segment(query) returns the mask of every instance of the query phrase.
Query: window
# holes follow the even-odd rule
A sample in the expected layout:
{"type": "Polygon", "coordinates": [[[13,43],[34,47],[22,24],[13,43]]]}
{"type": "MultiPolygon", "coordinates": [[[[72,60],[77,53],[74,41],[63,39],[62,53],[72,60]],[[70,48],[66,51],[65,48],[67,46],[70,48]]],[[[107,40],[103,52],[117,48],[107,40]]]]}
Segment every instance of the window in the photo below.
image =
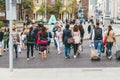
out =
{"type": "Polygon", "coordinates": [[[120,12],[120,7],[118,7],[118,12],[120,12]]]}
{"type": "Polygon", "coordinates": [[[51,4],[55,4],[55,0],[51,0],[51,4]]]}
{"type": "Polygon", "coordinates": [[[39,3],[39,0],[36,0],[36,3],[39,3]]]}
{"type": "Polygon", "coordinates": [[[46,3],[45,2],[45,0],[42,0],[42,4],[46,3]]]}
{"type": "Polygon", "coordinates": [[[67,0],[67,5],[69,5],[71,0],[67,0]]]}
{"type": "Polygon", "coordinates": [[[35,0],[36,6],[39,6],[39,0],[35,0]]]}
{"type": "Polygon", "coordinates": [[[64,0],[61,0],[62,4],[64,4],[64,0]]]}

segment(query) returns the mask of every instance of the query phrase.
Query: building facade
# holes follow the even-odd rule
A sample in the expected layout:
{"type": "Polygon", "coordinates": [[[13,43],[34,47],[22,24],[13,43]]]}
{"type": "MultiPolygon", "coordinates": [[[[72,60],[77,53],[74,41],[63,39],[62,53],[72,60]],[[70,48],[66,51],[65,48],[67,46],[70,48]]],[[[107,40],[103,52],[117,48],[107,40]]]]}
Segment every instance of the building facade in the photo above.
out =
{"type": "Polygon", "coordinates": [[[80,8],[83,12],[83,14],[84,18],[88,18],[89,5],[89,1],[87,0],[81,0],[81,4],[82,4],[80,8]]]}
{"type": "MultiPolygon", "coordinates": [[[[78,10],[76,10],[77,5],[76,5],[76,0],[60,0],[63,5],[62,6],[60,10],[60,12],[59,12],[60,14],[58,14],[59,15],[59,19],[66,20],[66,19],[71,19],[71,18],[74,18],[75,14],[76,11],[78,11],[78,10]],[[69,5],[72,4],[72,6],[69,5]],[[74,3],[73,2],[74,2],[74,3]],[[73,4],[72,3],[73,3],[73,4]]],[[[41,14],[39,15],[39,14],[37,14],[37,11],[39,10],[41,5],[44,5],[45,4],[45,0],[33,0],[34,6],[36,8],[34,9],[34,16],[35,18],[34,19],[41,19],[41,18],[43,19],[44,18],[44,15],[42,15],[41,14]]],[[[46,4],[47,4],[47,6],[52,7],[58,0],[46,0],[46,4]]],[[[49,15],[47,15],[47,18],[49,18],[50,17],[50,14],[49,15]]],[[[57,18],[58,19],[58,17],[57,18]]],[[[48,14],[48,13],[47,13],[48,14]]]]}
{"type": "Polygon", "coordinates": [[[33,12],[34,16],[34,19],[39,19],[41,17],[38,13],[37,15],[37,12],[40,8],[41,4],[42,6],[43,0],[32,0],[34,4],[34,8],[33,12]]]}

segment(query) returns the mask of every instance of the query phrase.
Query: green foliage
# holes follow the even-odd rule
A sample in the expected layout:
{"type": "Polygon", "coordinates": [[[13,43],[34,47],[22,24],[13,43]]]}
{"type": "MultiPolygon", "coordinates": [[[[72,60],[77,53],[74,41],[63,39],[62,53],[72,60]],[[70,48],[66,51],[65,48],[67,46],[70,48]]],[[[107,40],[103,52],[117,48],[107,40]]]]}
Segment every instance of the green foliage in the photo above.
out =
{"type": "MultiPolygon", "coordinates": [[[[42,16],[45,12],[45,5],[43,5],[45,4],[41,5],[39,11],[38,9],[37,14],[41,14],[42,16]]],[[[50,8],[47,4],[46,6],[46,12],[49,13],[50,9],[50,8]]]]}
{"type": "Polygon", "coordinates": [[[5,7],[5,0],[0,0],[0,8],[4,9],[5,7]]]}
{"type": "Polygon", "coordinates": [[[63,5],[61,2],[61,0],[58,0],[53,6],[52,12],[54,13],[52,14],[58,15],[60,11],[60,10],[63,5]]]}
{"type": "Polygon", "coordinates": [[[34,6],[33,2],[31,1],[33,0],[22,0],[22,4],[23,8],[27,10],[29,12],[33,12],[34,6]]]}
{"type": "Polygon", "coordinates": [[[4,25],[3,21],[0,21],[0,28],[4,26],[4,25]]]}

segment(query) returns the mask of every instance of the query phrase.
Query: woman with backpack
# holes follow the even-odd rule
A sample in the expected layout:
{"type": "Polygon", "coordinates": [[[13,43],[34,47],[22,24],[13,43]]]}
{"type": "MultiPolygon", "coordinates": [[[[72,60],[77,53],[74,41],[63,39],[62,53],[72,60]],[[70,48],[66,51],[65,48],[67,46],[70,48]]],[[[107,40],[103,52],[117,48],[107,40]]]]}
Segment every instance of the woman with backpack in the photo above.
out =
{"type": "Polygon", "coordinates": [[[29,31],[26,36],[27,42],[27,60],[29,60],[29,52],[31,47],[31,57],[34,58],[33,54],[34,50],[33,52],[35,39],[35,33],[34,35],[33,29],[34,28],[30,27],[29,31]]]}

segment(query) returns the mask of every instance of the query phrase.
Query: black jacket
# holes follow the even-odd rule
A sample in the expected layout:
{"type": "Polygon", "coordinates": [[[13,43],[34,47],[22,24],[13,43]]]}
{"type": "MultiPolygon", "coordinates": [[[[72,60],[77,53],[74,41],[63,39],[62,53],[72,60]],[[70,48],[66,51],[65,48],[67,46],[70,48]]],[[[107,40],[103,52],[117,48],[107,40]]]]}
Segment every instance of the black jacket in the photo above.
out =
{"type": "Polygon", "coordinates": [[[31,31],[27,33],[27,38],[26,36],[27,40],[27,43],[31,43],[34,44],[36,36],[35,38],[35,35],[33,31],[31,31]]]}
{"type": "Polygon", "coordinates": [[[0,32],[0,43],[3,39],[3,37],[4,33],[2,32],[0,32]]]}

